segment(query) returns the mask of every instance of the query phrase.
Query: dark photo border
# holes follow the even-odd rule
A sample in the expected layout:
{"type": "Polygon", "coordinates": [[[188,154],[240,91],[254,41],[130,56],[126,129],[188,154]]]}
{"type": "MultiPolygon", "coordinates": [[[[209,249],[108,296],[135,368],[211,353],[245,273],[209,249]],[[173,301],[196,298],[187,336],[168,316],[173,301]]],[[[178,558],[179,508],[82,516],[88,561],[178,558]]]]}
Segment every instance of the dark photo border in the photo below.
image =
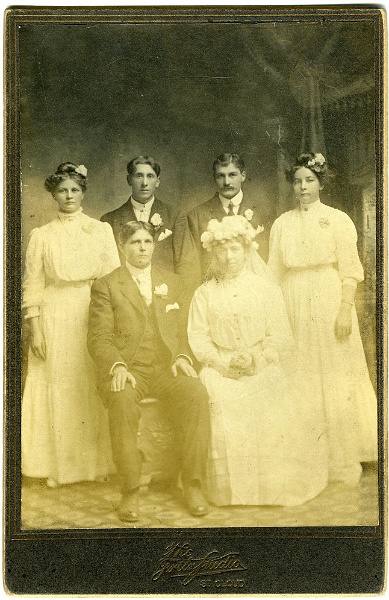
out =
{"type": "Polygon", "coordinates": [[[386,312],[387,226],[386,175],[386,106],[385,56],[386,14],[378,5],[333,6],[311,7],[139,7],[53,8],[45,7],[9,8],[5,14],[5,209],[4,218],[5,240],[5,304],[4,517],[5,533],[4,586],[13,595],[173,595],[348,594],[378,594],[383,591],[385,578],[386,518],[386,426],[387,368],[386,355],[387,333],[386,312]],[[286,21],[339,20],[367,20],[374,24],[376,65],[375,110],[375,136],[377,207],[376,219],[377,229],[377,307],[376,328],[377,392],[379,403],[379,524],[375,526],[345,527],[328,527],[177,529],[21,530],[20,420],[21,416],[22,358],[21,275],[22,271],[21,152],[22,133],[21,129],[19,27],[23,25],[59,23],[71,26],[130,23],[153,24],[157,27],[167,23],[204,23],[221,26],[233,23],[256,23],[281,19],[286,21]],[[164,561],[167,549],[176,549],[199,563],[214,551],[225,563],[227,576],[218,578],[207,588],[195,574],[184,579],[170,576],[164,561]]]}

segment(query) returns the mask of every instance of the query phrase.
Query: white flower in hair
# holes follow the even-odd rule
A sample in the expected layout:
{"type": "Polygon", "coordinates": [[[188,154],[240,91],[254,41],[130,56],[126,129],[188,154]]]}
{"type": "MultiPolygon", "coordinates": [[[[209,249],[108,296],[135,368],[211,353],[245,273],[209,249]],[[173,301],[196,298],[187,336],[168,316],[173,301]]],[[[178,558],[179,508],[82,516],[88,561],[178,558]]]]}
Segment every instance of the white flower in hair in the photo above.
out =
{"type": "Polygon", "coordinates": [[[312,168],[315,172],[320,172],[322,168],[326,161],[325,157],[321,154],[320,153],[316,153],[313,159],[312,159],[307,162],[307,166],[312,168]]]}
{"type": "Polygon", "coordinates": [[[206,231],[202,233],[200,239],[202,244],[205,249],[209,243],[212,242],[213,238],[212,232],[206,231]]]}
{"type": "Polygon", "coordinates": [[[219,242],[241,236],[253,244],[253,240],[257,234],[249,221],[242,215],[237,215],[233,216],[226,216],[220,221],[213,219],[208,223],[207,229],[201,236],[201,241],[204,248],[210,251],[213,245],[219,242]]]}
{"type": "Polygon", "coordinates": [[[80,165],[75,169],[75,173],[76,172],[83,176],[83,177],[87,177],[87,169],[84,165],[80,165]]]}
{"type": "Polygon", "coordinates": [[[316,154],[315,155],[315,162],[321,165],[323,165],[326,161],[325,157],[322,154],[318,153],[316,154]]]}

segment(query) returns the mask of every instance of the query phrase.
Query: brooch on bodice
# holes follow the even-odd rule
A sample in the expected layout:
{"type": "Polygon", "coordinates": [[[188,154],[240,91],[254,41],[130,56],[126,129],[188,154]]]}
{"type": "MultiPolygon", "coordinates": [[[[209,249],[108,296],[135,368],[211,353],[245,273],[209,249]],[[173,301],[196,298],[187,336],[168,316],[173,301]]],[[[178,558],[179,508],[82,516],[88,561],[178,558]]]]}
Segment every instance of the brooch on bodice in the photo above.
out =
{"type": "Polygon", "coordinates": [[[319,219],[319,225],[323,228],[328,228],[330,226],[330,222],[328,218],[324,218],[324,217],[319,219]]]}

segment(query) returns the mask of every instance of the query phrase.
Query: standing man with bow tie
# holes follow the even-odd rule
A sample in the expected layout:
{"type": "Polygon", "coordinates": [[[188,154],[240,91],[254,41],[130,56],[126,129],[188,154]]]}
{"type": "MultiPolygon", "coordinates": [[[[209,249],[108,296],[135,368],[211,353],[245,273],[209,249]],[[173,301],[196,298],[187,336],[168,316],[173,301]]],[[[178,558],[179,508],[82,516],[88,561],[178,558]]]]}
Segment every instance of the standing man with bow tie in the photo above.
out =
{"type": "Polygon", "coordinates": [[[137,156],[127,164],[127,181],[132,190],[132,194],[126,203],[114,210],[103,215],[100,220],[111,225],[117,244],[119,243],[119,232],[122,225],[131,221],[149,222],[155,228],[156,240],[155,254],[153,262],[157,265],[169,271],[175,272],[173,248],[173,242],[175,218],[172,208],[155,197],[155,191],[160,185],[161,166],[150,156],[137,156]]]}
{"type": "MultiPolygon", "coordinates": [[[[213,174],[217,189],[215,195],[210,199],[189,211],[185,216],[180,218],[180,236],[175,239],[177,260],[177,273],[185,279],[187,287],[193,291],[201,284],[210,264],[210,253],[203,249],[200,238],[212,218],[220,220],[227,215],[243,215],[249,220],[254,229],[258,229],[259,234],[262,230],[263,218],[260,213],[260,201],[248,198],[243,192],[242,185],[246,178],[245,166],[241,156],[237,154],[225,153],[216,158],[213,164],[213,174]]],[[[262,233],[256,240],[259,245],[259,254],[266,260],[266,241],[262,233]]]]}
{"type": "Polygon", "coordinates": [[[151,265],[155,244],[155,229],[150,223],[133,221],[121,227],[119,234],[119,246],[125,262],[108,276],[95,281],[91,290],[88,341],[89,352],[96,363],[101,394],[108,408],[113,455],[121,485],[122,499],[119,508],[119,519],[133,523],[139,519],[139,485],[141,470],[141,455],[137,447],[137,437],[140,412],[139,401],[150,394],[158,398],[179,432],[182,440],[181,455],[181,475],[186,503],[190,513],[195,516],[204,516],[209,510],[202,493],[201,484],[204,477],[209,440],[209,414],[208,395],[193,366],[192,355],[187,339],[187,305],[185,292],[178,276],[151,265]]]}

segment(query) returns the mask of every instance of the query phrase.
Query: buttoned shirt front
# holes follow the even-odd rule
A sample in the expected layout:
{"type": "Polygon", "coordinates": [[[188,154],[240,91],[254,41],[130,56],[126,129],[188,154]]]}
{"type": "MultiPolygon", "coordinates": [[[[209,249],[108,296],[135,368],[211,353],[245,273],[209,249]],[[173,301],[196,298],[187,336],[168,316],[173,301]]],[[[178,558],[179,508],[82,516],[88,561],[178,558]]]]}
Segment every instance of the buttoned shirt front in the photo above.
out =
{"type": "Polygon", "coordinates": [[[219,196],[220,202],[221,202],[226,213],[227,215],[229,211],[229,206],[231,202],[233,206],[233,211],[235,215],[237,215],[239,210],[239,207],[243,199],[243,193],[241,189],[232,199],[230,199],[223,197],[220,193],[219,196]]]}
{"type": "Polygon", "coordinates": [[[138,221],[149,222],[150,215],[154,201],[154,195],[150,200],[144,204],[138,202],[131,196],[130,200],[134,210],[136,217],[138,221]]]}

